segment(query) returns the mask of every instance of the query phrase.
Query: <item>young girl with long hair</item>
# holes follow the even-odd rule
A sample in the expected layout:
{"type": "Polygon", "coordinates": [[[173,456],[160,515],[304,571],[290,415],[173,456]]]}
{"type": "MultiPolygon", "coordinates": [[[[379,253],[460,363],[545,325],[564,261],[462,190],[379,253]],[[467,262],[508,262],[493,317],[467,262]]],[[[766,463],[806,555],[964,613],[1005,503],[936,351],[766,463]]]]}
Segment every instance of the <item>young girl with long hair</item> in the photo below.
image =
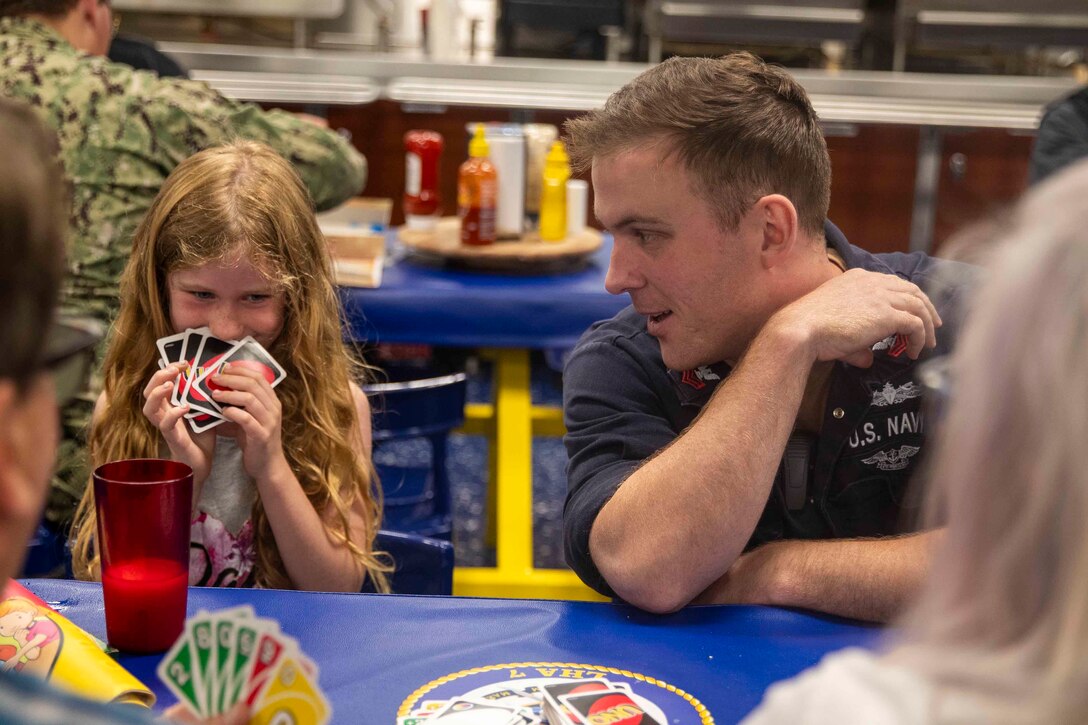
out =
{"type": "MultiPolygon", "coordinates": [[[[166,181],[136,233],[131,256],[121,280],[121,306],[103,366],[104,390],[98,401],[88,440],[92,465],[125,458],[168,457],[189,464],[195,472],[190,584],[219,586],[254,586],[357,592],[366,576],[382,591],[388,568],[372,547],[380,519],[380,500],[370,456],[370,408],[353,378],[354,366],[344,347],[330,257],[314,216],[312,202],[294,169],[266,145],[241,142],[200,152],[179,165],[166,181]],[[189,407],[171,405],[170,391],[183,366],[174,364],[160,370],[156,339],[206,325],[215,337],[232,341],[251,335],[284,367],[287,376],[274,391],[259,373],[229,364],[213,382],[228,389],[214,393],[228,422],[201,433],[193,433],[183,417],[189,407]]],[[[73,566],[79,578],[97,578],[93,486],[87,486],[73,525],[73,566]]]]}

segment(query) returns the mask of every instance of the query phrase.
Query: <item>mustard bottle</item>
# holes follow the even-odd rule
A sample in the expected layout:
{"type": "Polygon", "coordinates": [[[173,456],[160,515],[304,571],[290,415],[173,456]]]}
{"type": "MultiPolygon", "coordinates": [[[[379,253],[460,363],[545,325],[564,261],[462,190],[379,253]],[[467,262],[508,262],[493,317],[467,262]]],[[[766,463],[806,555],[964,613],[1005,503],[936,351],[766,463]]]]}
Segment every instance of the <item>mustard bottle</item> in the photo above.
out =
{"type": "Polygon", "coordinates": [[[540,210],[540,237],[543,241],[560,242],[566,238],[567,225],[566,218],[566,183],[571,174],[568,156],[562,141],[554,141],[545,159],[540,210]]]}
{"type": "Polygon", "coordinates": [[[469,159],[460,165],[458,176],[458,214],[461,220],[461,244],[474,246],[493,244],[496,238],[497,194],[497,171],[489,159],[490,152],[483,125],[478,124],[469,145],[469,159]]]}

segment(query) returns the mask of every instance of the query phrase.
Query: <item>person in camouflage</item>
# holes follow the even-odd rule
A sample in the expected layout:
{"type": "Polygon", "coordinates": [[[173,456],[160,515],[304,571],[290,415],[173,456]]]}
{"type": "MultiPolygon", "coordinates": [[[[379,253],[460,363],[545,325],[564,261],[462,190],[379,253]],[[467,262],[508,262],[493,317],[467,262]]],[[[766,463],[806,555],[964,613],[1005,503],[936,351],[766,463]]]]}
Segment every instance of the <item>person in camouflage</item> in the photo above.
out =
{"type": "MultiPolygon", "coordinates": [[[[240,138],[264,142],[294,164],[319,209],[327,209],[362,191],[366,174],[366,160],[340,135],[293,114],[230,100],[200,81],[162,77],[110,61],[105,56],[112,34],[112,11],[107,0],[0,0],[0,95],[28,102],[60,139],[60,161],[73,190],[68,275],[61,306],[64,312],[94,317],[109,325],[118,306],[118,279],[128,257],[132,234],[167,176],[177,164],[195,152],[240,138]]],[[[57,525],[66,525],[85,484],[87,472],[82,461],[83,433],[96,392],[94,383],[64,414],[65,432],[47,515],[57,525]]]]}

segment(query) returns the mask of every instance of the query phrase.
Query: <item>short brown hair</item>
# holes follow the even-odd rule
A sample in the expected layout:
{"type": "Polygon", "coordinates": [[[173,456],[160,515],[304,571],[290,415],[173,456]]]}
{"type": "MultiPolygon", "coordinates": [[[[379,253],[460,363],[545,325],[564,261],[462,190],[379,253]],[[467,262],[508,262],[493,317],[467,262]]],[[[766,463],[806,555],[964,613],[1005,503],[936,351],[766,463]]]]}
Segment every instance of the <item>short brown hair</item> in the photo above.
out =
{"type": "Polygon", "coordinates": [[[68,216],[66,187],[56,156],[56,141],[27,106],[0,97],[0,148],[6,149],[0,156],[0,351],[0,376],[24,384],[37,370],[47,336],[42,333],[50,327],[64,270],[64,245],[68,216]]]}
{"type": "Polygon", "coordinates": [[[794,202],[803,229],[815,233],[822,231],[830,200],[831,167],[826,144],[815,112],[802,86],[783,69],[769,64],[745,51],[717,58],[672,58],[647,70],[609,97],[604,107],[565,123],[573,164],[584,172],[595,158],[634,148],[655,137],[669,137],[685,168],[694,176],[698,190],[717,212],[723,229],[735,229],[746,210],[762,195],[779,192],[794,202]]]}
{"type": "Polygon", "coordinates": [[[77,5],[77,0],[0,0],[0,17],[11,16],[20,16],[33,14],[54,17],[66,15],[69,11],[77,5]]]}

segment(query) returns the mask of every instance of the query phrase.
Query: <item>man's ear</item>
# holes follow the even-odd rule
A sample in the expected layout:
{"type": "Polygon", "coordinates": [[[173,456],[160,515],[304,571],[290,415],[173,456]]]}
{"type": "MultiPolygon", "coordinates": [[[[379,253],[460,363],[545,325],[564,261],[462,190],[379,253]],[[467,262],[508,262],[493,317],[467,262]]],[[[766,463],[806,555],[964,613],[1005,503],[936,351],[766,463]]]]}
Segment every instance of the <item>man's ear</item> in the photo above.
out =
{"type": "Polygon", "coordinates": [[[78,0],[73,8],[72,12],[76,13],[79,18],[83,21],[93,23],[95,15],[99,10],[100,0],[78,0]]]}
{"type": "Polygon", "coordinates": [[[24,459],[28,442],[25,432],[20,430],[25,421],[22,413],[23,395],[17,384],[9,378],[0,378],[0,500],[3,504],[0,508],[0,521],[25,518],[28,511],[32,512],[40,508],[40,485],[28,479],[28,474],[24,459]]]}
{"type": "Polygon", "coordinates": [[[84,15],[88,17],[95,13],[99,12],[102,4],[102,0],[78,0],[77,5],[78,10],[84,15]]]}
{"type": "Polygon", "coordinates": [[[19,389],[15,382],[9,378],[0,378],[0,462],[2,462],[2,456],[7,453],[11,445],[11,430],[14,423],[13,412],[17,406],[19,395],[19,389]]]}
{"type": "Polygon", "coordinates": [[[28,478],[28,472],[21,462],[18,428],[23,422],[23,417],[20,413],[22,398],[21,392],[15,382],[7,378],[0,378],[0,503],[0,588],[11,577],[16,576],[21,568],[25,558],[27,541],[41,514],[42,487],[28,478]]]}
{"type": "Polygon", "coordinates": [[[0,500],[6,504],[0,508],[8,510],[0,513],[0,519],[5,519],[9,513],[17,514],[19,501],[24,487],[20,483],[25,476],[18,464],[18,453],[14,431],[19,422],[17,411],[19,400],[19,388],[13,380],[6,378],[0,378],[0,500]]]}
{"type": "Polygon", "coordinates": [[[786,197],[780,194],[770,194],[760,198],[754,205],[755,218],[762,232],[761,258],[765,269],[777,266],[789,258],[798,243],[799,228],[797,211],[792,202],[786,197]]]}

